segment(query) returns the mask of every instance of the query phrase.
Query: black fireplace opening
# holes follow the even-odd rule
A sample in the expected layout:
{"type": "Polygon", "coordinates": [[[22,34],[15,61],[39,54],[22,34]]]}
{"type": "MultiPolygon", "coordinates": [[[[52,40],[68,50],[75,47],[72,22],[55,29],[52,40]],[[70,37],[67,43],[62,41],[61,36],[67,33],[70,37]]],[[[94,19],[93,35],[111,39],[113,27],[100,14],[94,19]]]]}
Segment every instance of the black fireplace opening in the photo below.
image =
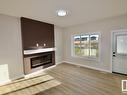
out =
{"type": "Polygon", "coordinates": [[[35,68],[41,66],[52,63],[52,53],[44,53],[44,54],[34,57],[30,59],[31,61],[31,68],[35,68]]]}

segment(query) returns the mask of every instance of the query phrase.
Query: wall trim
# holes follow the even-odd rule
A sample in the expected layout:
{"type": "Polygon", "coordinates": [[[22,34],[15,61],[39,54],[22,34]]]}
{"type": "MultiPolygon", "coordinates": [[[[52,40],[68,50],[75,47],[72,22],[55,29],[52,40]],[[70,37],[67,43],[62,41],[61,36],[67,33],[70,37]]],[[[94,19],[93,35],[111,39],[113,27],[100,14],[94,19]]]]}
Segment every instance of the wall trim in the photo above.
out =
{"type": "Polygon", "coordinates": [[[0,86],[1,86],[11,83],[11,80],[9,79],[2,82],[0,82],[0,86]]]}
{"type": "Polygon", "coordinates": [[[9,79],[12,81],[25,77],[25,75],[23,74],[19,76],[16,76],[16,77],[9,79]]]}
{"type": "Polygon", "coordinates": [[[56,67],[58,65],[63,63],[63,61],[61,62],[59,62],[54,65],[47,68],[43,69],[43,71],[56,67]]]}
{"type": "MultiPolygon", "coordinates": [[[[14,77],[14,78],[9,79],[2,82],[0,82],[0,86],[2,86],[10,83],[15,80],[22,78],[23,78],[27,75],[22,74],[22,75],[14,77]]],[[[56,67],[58,65],[63,63],[63,61],[61,62],[55,63],[57,64],[50,67],[43,69],[41,70],[43,71],[56,67]]]]}
{"type": "Polygon", "coordinates": [[[11,83],[13,81],[24,77],[26,75],[19,75],[21,76],[17,76],[14,78],[6,80],[0,83],[0,87],[1,86],[11,83]]]}
{"type": "Polygon", "coordinates": [[[55,65],[62,64],[64,62],[62,61],[60,62],[55,63],[55,65]]]}
{"type": "Polygon", "coordinates": [[[99,68],[93,67],[87,65],[83,65],[71,62],[67,61],[64,61],[64,63],[66,63],[79,66],[86,67],[87,68],[96,70],[105,72],[112,73],[112,71],[111,70],[107,70],[99,68]]]}
{"type": "MultiPolygon", "coordinates": [[[[27,75],[21,74],[23,75],[17,76],[9,80],[10,81],[16,80],[22,78],[26,76],[27,75]]],[[[63,63],[64,62],[59,62],[54,65],[47,68],[40,70],[42,71],[56,67],[58,65],[63,63]]]]}

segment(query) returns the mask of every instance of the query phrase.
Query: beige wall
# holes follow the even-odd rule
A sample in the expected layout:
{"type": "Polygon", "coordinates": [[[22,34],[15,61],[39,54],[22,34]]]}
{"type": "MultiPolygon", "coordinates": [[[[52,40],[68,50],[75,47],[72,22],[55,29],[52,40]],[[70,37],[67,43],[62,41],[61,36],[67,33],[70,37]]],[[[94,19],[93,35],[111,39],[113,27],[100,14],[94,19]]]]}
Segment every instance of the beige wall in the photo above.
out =
{"type": "Polygon", "coordinates": [[[20,32],[21,30],[19,26],[20,26],[20,24],[19,19],[14,17],[3,15],[0,14],[0,83],[2,83],[8,81],[8,80],[17,78],[23,76],[23,72],[22,55],[21,40],[21,36],[20,32]]]}
{"type": "Polygon", "coordinates": [[[76,64],[78,64],[93,68],[100,69],[108,71],[112,70],[111,69],[111,61],[110,63],[111,57],[111,32],[112,30],[127,29],[127,15],[123,15],[125,16],[114,17],[114,18],[105,19],[98,21],[92,22],[85,24],[75,26],[71,27],[65,28],[64,33],[64,61],[76,64]],[[71,56],[71,35],[75,34],[86,33],[90,33],[93,32],[100,32],[101,34],[101,49],[100,60],[101,58],[100,62],[97,62],[82,58],[76,58],[71,56]]]}
{"type": "Polygon", "coordinates": [[[55,26],[55,44],[56,50],[55,55],[56,63],[58,64],[63,62],[63,29],[57,26],[55,26]]]}

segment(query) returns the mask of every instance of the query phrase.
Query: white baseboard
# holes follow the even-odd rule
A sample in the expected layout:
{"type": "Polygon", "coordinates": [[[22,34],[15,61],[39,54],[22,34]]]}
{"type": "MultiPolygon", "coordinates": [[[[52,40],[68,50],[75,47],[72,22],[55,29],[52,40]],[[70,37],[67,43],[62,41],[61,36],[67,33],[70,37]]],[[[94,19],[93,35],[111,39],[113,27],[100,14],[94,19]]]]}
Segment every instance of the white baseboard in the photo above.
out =
{"type": "Polygon", "coordinates": [[[8,79],[8,80],[0,82],[0,86],[7,85],[5,84],[11,83],[11,80],[8,79]]]}
{"type": "Polygon", "coordinates": [[[24,75],[19,75],[21,76],[17,76],[14,78],[10,79],[0,82],[0,86],[2,86],[10,83],[14,80],[16,80],[24,77],[24,75]]]}
{"type": "MultiPolygon", "coordinates": [[[[38,71],[33,73],[34,75],[34,73],[43,72],[45,70],[53,68],[59,64],[63,63],[64,62],[59,62],[54,65],[44,69],[38,71]]],[[[23,74],[14,78],[10,79],[10,81],[11,81],[15,80],[28,76],[23,74]]]]}
{"type": "Polygon", "coordinates": [[[57,62],[56,65],[63,63],[63,61],[59,62],[57,62]]]}
{"type": "Polygon", "coordinates": [[[23,74],[19,76],[17,76],[15,77],[10,79],[11,81],[19,79],[24,77],[26,75],[23,74]]]}
{"type": "Polygon", "coordinates": [[[71,62],[65,61],[63,62],[66,63],[71,64],[84,67],[96,70],[105,72],[112,73],[112,71],[99,68],[93,67],[87,65],[83,65],[71,62]]]}

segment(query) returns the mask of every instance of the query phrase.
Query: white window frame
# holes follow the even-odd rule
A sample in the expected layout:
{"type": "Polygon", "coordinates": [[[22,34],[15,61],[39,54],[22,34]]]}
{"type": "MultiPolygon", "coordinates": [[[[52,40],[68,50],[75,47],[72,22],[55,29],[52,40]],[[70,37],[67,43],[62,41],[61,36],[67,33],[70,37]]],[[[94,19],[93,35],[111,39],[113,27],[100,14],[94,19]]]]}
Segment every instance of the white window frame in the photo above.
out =
{"type": "Polygon", "coordinates": [[[88,60],[98,61],[96,62],[100,61],[101,57],[100,59],[101,55],[101,33],[99,32],[92,32],[90,33],[84,33],[72,34],[71,39],[71,44],[72,42],[71,47],[71,56],[76,58],[80,58],[88,60]],[[75,55],[74,41],[74,36],[78,36],[79,35],[99,35],[99,38],[98,43],[99,41],[98,46],[99,53],[98,57],[94,57],[90,56],[89,57],[85,56],[79,56],[75,55]]]}

